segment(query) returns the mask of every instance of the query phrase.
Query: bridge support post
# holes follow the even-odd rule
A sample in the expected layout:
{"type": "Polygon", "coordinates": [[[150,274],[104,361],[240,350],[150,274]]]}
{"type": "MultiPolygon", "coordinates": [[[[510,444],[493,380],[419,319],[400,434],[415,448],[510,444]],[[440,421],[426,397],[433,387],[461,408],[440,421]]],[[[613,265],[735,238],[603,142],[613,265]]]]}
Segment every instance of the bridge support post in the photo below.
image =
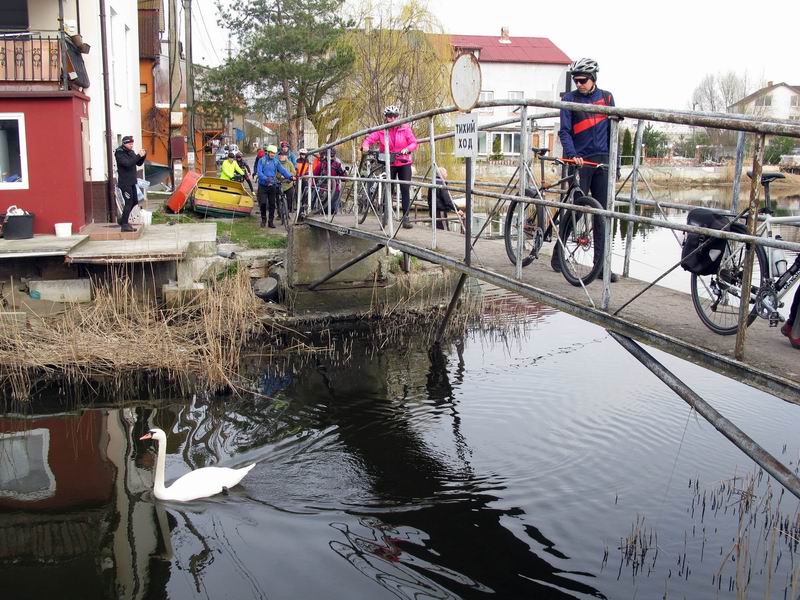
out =
{"type": "Polygon", "coordinates": [[[389,237],[394,237],[394,224],[393,226],[391,183],[391,165],[389,145],[389,136],[388,129],[384,129],[384,150],[385,172],[387,183],[384,192],[384,223],[389,237]]]}
{"type": "Polygon", "coordinates": [[[745,132],[739,131],[737,135],[737,145],[732,194],[732,212],[737,213],[738,211],[738,203],[740,192],[740,180],[743,166],[745,145],[745,132]]]}
{"type": "Polygon", "coordinates": [[[467,266],[471,266],[472,236],[472,220],[473,216],[472,197],[473,160],[474,159],[468,156],[465,160],[466,186],[465,199],[466,209],[465,224],[465,254],[464,261],[467,266]]]}
{"type": "MultiPolygon", "coordinates": [[[[750,313],[751,282],[756,249],[754,244],[748,243],[746,251],[740,302],[738,327],[734,352],[734,357],[738,360],[743,360],[748,317],[750,313]]],[[[765,134],[760,134],[756,139],[756,145],[754,153],[750,193],[749,208],[747,223],[747,234],[755,235],[758,219],[759,192],[765,142],[765,134]]]]}
{"type": "MultiPolygon", "coordinates": [[[[634,146],[634,153],[631,177],[631,199],[629,205],[629,215],[635,215],[636,201],[638,190],[639,171],[644,125],[644,120],[639,120],[637,123],[634,146]]],[[[632,248],[634,223],[629,221],[627,224],[624,265],[623,270],[623,277],[629,277],[630,264],[632,248]]]]}
{"type": "Polygon", "coordinates": [[[440,324],[435,337],[434,344],[436,346],[440,345],[450,319],[460,296],[465,282],[467,278],[467,274],[463,273],[460,276],[445,314],[440,324]]]}
{"type": "Polygon", "coordinates": [[[682,381],[632,339],[609,330],[609,335],[620,344],[716,429],[772,476],[796,497],[800,499],[800,478],[735,425],[705,401],[682,381]]]}
{"type": "MultiPolygon", "coordinates": [[[[431,204],[430,202],[432,235],[431,242],[431,249],[437,250],[437,239],[436,235],[438,211],[438,190],[431,189],[431,204]]],[[[429,123],[429,130],[431,162],[431,183],[435,186],[438,172],[438,168],[436,163],[435,140],[434,121],[434,117],[431,117],[429,123]]]]}
{"type": "MultiPolygon", "coordinates": [[[[612,115],[609,119],[609,137],[608,182],[606,202],[606,208],[614,212],[615,201],[618,147],[618,119],[612,115]]],[[[607,311],[610,304],[610,288],[613,230],[614,219],[610,217],[604,217],[605,223],[605,232],[603,262],[603,291],[601,308],[607,311]]]]}
{"type": "Polygon", "coordinates": [[[327,168],[327,216],[330,221],[332,214],[332,191],[331,168],[331,150],[329,147],[326,152],[327,168]]]}

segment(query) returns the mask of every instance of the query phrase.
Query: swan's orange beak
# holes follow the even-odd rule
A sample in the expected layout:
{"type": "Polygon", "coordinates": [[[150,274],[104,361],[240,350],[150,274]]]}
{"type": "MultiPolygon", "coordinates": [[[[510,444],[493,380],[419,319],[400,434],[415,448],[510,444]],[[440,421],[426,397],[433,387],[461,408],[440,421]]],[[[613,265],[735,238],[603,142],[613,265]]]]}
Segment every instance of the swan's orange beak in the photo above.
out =
{"type": "Polygon", "coordinates": [[[141,441],[143,441],[152,439],[152,434],[149,432],[138,439],[141,441]]]}

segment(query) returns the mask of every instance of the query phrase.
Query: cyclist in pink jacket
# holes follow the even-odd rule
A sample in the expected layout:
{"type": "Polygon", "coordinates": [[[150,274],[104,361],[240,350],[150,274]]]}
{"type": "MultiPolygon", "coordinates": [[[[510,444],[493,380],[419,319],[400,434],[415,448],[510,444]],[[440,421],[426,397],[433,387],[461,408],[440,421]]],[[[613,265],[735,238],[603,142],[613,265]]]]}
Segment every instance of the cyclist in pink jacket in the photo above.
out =
{"type": "MultiPolygon", "coordinates": [[[[389,128],[388,132],[389,144],[389,150],[391,157],[390,178],[410,182],[412,174],[412,161],[411,153],[417,149],[418,143],[411,128],[407,123],[399,126],[389,128]]],[[[409,220],[408,215],[410,203],[410,184],[399,184],[401,194],[403,213],[402,227],[409,229],[413,227],[409,220]]],[[[384,143],[384,131],[380,130],[369,134],[365,139],[362,145],[362,151],[367,151],[372,144],[379,144],[381,152],[385,152],[384,143]]],[[[384,110],[385,123],[391,123],[397,119],[400,111],[395,105],[389,105],[384,110]]]]}

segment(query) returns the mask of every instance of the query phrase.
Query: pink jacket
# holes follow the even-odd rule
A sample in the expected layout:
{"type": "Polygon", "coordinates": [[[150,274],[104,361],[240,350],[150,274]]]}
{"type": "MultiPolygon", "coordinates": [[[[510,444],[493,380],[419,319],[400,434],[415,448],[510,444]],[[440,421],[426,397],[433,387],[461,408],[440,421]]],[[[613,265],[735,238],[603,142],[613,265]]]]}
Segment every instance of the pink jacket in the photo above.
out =
{"type": "MultiPolygon", "coordinates": [[[[404,124],[397,127],[393,127],[388,130],[389,144],[389,153],[398,153],[404,149],[408,150],[409,154],[403,155],[399,155],[392,161],[391,166],[400,166],[412,164],[413,161],[410,153],[416,150],[419,145],[411,128],[408,124],[404,124]]],[[[384,145],[384,131],[380,130],[367,135],[361,147],[366,150],[373,144],[379,144],[381,152],[385,152],[384,145]]]]}

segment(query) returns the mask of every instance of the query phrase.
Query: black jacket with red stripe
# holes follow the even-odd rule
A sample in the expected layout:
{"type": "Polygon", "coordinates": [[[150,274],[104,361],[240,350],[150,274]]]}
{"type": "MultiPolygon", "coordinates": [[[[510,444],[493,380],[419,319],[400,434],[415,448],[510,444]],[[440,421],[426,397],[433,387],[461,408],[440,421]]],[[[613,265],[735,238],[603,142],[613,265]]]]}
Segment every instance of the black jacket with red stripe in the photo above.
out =
{"type": "MultiPolygon", "coordinates": [[[[607,115],[578,111],[561,110],[560,112],[560,124],[559,137],[566,157],[570,158],[578,156],[583,158],[609,153],[609,127],[607,115]]],[[[608,92],[595,87],[594,91],[588,95],[583,95],[576,91],[569,92],[564,95],[562,101],[569,102],[614,106],[613,96],[608,92]]]]}

